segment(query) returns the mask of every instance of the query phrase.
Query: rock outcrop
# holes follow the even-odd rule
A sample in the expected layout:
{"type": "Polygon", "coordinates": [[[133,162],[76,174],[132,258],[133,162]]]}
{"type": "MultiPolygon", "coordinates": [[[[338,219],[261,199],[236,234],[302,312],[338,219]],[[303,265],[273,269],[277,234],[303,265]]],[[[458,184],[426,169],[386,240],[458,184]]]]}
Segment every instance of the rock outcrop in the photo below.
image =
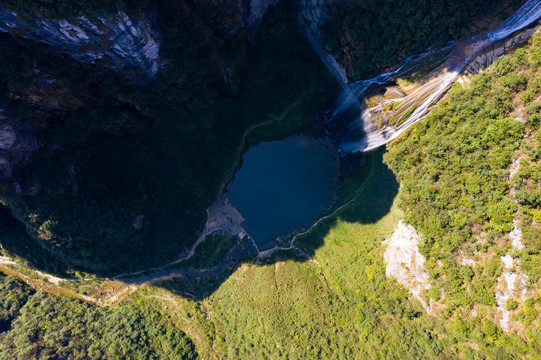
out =
{"type": "Polygon", "coordinates": [[[163,62],[159,55],[159,35],[154,16],[151,15],[137,19],[120,12],[108,18],[102,18],[92,21],[84,17],[79,17],[73,20],[54,20],[37,17],[29,17],[6,11],[0,8],[0,31],[28,39],[45,43],[83,63],[92,64],[99,62],[116,72],[142,75],[149,78],[153,78],[162,66],[163,62]]]}
{"type": "Polygon", "coordinates": [[[0,114],[0,179],[7,178],[12,175],[12,170],[15,164],[30,157],[33,151],[38,148],[38,141],[30,134],[21,129],[19,129],[8,119],[4,117],[0,114]]]}
{"type": "Polygon", "coordinates": [[[429,282],[429,275],[424,266],[425,260],[423,256],[419,253],[418,246],[420,239],[420,235],[412,226],[400,221],[391,237],[388,241],[388,245],[384,254],[384,259],[386,263],[386,276],[395,278],[398,282],[409,290],[413,297],[419,301],[428,312],[430,308],[421,295],[424,290],[430,288],[429,282]]]}

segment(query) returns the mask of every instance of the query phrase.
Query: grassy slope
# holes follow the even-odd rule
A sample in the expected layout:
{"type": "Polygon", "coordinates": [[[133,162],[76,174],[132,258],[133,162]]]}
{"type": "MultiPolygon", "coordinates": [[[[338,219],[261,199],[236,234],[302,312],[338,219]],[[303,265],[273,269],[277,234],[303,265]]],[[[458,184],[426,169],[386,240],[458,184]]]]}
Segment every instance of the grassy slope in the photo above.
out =
{"type": "Polygon", "coordinates": [[[238,269],[210,296],[198,305],[159,289],[144,290],[149,297],[160,293],[163,312],[170,313],[164,306],[170,306],[171,301],[164,301],[164,297],[177,298],[176,318],[191,328],[212,328],[205,340],[195,341],[202,357],[213,358],[267,358],[271,359],[342,358],[427,358],[431,359],[464,358],[508,358],[518,354],[534,355],[536,351],[514,336],[506,336],[489,321],[469,318],[447,321],[427,315],[418,302],[409,300],[408,292],[392,279],[386,279],[382,241],[391,234],[402,214],[394,200],[396,190],[387,185],[394,183],[394,175],[377,160],[358,201],[311,235],[311,240],[321,245],[314,250],[314,260],[307,262],[279,261],[274,264],[245,264],[238,269]],[[381,217],[368,222],[361,207],[369,214],[380,204],[369,201],[387,196],[392,200],[381,217]],[[192,307],[202,306],[208,317],[205,321],[194,321],[192,316],[186,317],[180,309],[192,307]]]}
{"type": "MultiPolygon", "coordinates": [[[[491,313],[481,309],[476,317],[456,311],[451,318],[442,317],[438,319],[427,316],[417,303],[407,299],[407,293],[392,280],[384,277],[381,241],[389,235],[401,215],[393,199],[397,191],[393,189],[394,175],[376,160],[373,173],[368,179],[358,201],[335,218],[323,223],[313,232],[299,241],[299,245],[314,252],[314,262],[300,263],[289,261],[268,265],[245,265],[232,274],[213,295],[202,303],[212,316],[215,329],[214,352],[236,358],[265,357],[382,358],[422,357],[427,358],[477,358],[506,359],[518,357],[537,358],[537,326],[534,320],[526,333],[528,342],[513,334],[504,334],[491,319],[491,313]],[[379,210],[383,209],[383,216],[369,216],[379,210]],[[386,196],[394,205],[387,206],[386,196]]],[[[424,138],[426,143],[432,142],[430,135],[434,130],[434,139],[450,142],[460,138],[461,144],[489,141],[489,145],[473,146],[477,166],[484,164],[479,158],[489,156],[481,179],[496,184],[489,188],[505,197],[509,194],[502,182],[508,171],[509,159],[516,146],[518,122],[510,124],[506,118],[512,109],[507,109],[505,99],[494,95],[492,91],[511,96],[509,104],[526,105],[530,111],[540,111],[531,102],[537,102],[534,85],[521,84],[523,71],[529,80],[537,77],[537,66],[532,71],[520,66],[537,59],[538,35],[526,53],[521,50],[513,57],[503,59],[472,85],[472,89],[454,96],[460,105],[443,105],[401,141],[408,145],[395,145],[386,157],[396,168],[409,166],[411,159],[400,162],[404,149],[423,151],[418,142],[424,138]],[[472,103],[485,108],[476,117],[459,115],[472,103]],[[505,86],[517,86],[523,91],[530,89],[534,94],[522,96],[521,91],[501,92],[505,86]],[[440,121],[452,113],[456,122],[440,121]],[[497,136],[498,125],[503,126],[506,135],[497,136]],[[441,138],[441,126],[446,127],[447,137],[441,138]],[[497,132],[488,140],[485,133],[490,131],[497,132]],[[464,101],[464,96],[472,96],[469,102],[464,101]],[[454,133],[455,126],[463,131],[454,133]],[[478,123],[466,126],[467,121],[478,123]],[[529,98],[529,104],[520,103],[529,98]],[[483,99],[488,95],[491,101],[483,99]]],[[[523,146],[528,152],[528,165],[538,158],[536,127],[540,125],[535,116],[527,127],[530,141],[523,146]]],[[[473,284],[480,290],[487,284],[481,280],[493,281],[497,275],[490,262],[475,269],[473,284]]],[[[509,229],[507,216],[491,211],[485,225],[494,230],[492,236],[504,236],[501,232],[509,229]]],[[[409,184],[402,193],[402,204],[410,207],[409,221],[415,221],[415,208],[430,206],[426,201],[411,202],[406,195],[413,191],[409,184]]],[[[530,192],[538,192],[534,182],[537,166],[531,165],[522,170],[521,181],[527,183],[530,192]]],[[[521,256],[529,265],[537,258],[531,234],[524,237],[531,250],[521,256]]],[[[503,197],[486,194],[477,196],[476,204],[506,201],[503,197]]],[[[466,164],[455,151],[456,145],[442,154],[441,158],[466,164]]],[[[424,184],[416,178],[423,172],[418,168],[405,176],[400,168],[401,180],[424,184]]],[[[433,250],[457,252],[452,240],[448,244],[439,240],[433,250]]],[[[519,307],[517,313],[527,320],[536,305],[530,302],[526,307],[519,307]]],[[[451,304],[450,309],[455,309],[460,296],[465,292],[447,294],[451,304]]],[[[475,175],[456,166],[442,168],[464,174],[475,175]]],[[[437,283],[445,289],[450,278],[446,275],[437,283]]],[[[461,181],[446,179],[445,184],[459,185],[461,181]]],[[[482,296],[486,302],[494,298],[489,294],[482,296]]],[[[430,216],[438,216],[434,208],[430,216]]],[[[535,216],[535,208],[528,215],[535,216]]],[[[529,232],[537,229],[527,226],[529,232]]],[[[474,296],[478,292],[466,291],[474,296]]],[[[439,231],[449,231],[446,226],[439,231]]]]}
{"type": "MultiPolygon", "coordinates": [[[[358,201],[329,221],[312,239],[321,245],[314,250],[314,260],[307,262],[279,261],[273,264],[245,264],[231,274],[212,295],[200,302],[191,300],[187,294],[178,295],[164,289],[162,284],[144,287],[131,296],[133,303],[161,314],[161,318],[168,319],[192,339],[201,358],[216,359],[250,359],[257,358],[280,359],[333,358],[344,359],[416,358],[439,359],[457,358],[470,359],[507,359],[522,355],[535,356],[535,350],[516,337],[506,336],[489,321],[469,318],[450,320],[437,319],[426,314],[418,302],[409,300],[408,292],[393,280],[385,277],[382,241],[389,236],[403,214],[398,208],[395,199],[396,189],[388,185],[395,183],[394,176],[381,162],[381,154],[377,154],[375,163],[360,194],[358,201]],[[382,215],[371,220],[364,213],[373,213],[380,206],[382,215]],[[377,198],[391,201],[376,202],[377,198]]],[[[24,311],[39,315],[46,302],[24,311]]],[[[0,342],[11,339],[17,334],[16,330],[4,340],[0,335],[0,342]]],[[[28,326],[41,326],[39,321],[28,326]]]]}
{"type": "MultiPolygon", "coordinates": [[[[315,261],[307,262],[280,261],[275,264],[247,264],[236,270],[210,297],[199,303],[158,288],[145,287],[134,295],[134,301],[159,311],[187,333],[193,339],[202,358],[360,358],[435,358],[490,359],[539,358],[537,341],[526,343],[517,336],[504,334],[482,311],[478,317],[456,313],[450,318],[434,318],[427,315],[417,302],[408,300],[408,293],[393,280],[384,277],[382,240],[389,236],[402,214],[396,203],[397,184],[393,174],[382,164],[377,154],[358,201],[300,241],[299,245],[314,254],[315,261]]],[[[519,87],[509,91],[509,104],[528,99],[528,120],[540,110],[529,104],[538,101],[538,90],[531,96],[514,96],[530,89],[530,76],[537,78],[538,64],[528,70],[520,63],[538,60],[540,42],[538,36],[527,53],[502,60],[469,90],[455,96],[461,107],[444,105],[434,114],[416,127],[392,148],[387,158],[403,182],[410,181],[403,190],[401,203],[408,206],[409,219],[415,223],[415,206],[425,206],[435,199],[454,198],[430,196],[422,201],[409,202],[405,195],[417,186],[433,185],[439,179],[426,164],[438,164],[434,159],[456,160],[456,164],[465,164],[460,155],[452,152],[459,146],[447,146],[447,151],[435,151],[446,145],[436,141],[479,141],[490,146],[471,146],[473,163],[480,163],[477,151],[493,160],[482,174],[495,184],[492,188],[497,194],[507,197],[509,193],[505,179],[512,150],[519,148],[512,143],[517,138],[512,124],[502,136],[497,125],[508,125],[507,111],[461,115],[460,110],[470,104],[483,108],[502,100],[504,110],[508,105],[506,100],[489,92],[502,92],[502,87],[519,87]],[[490,126],[468,124],[468,121],[483,121],[482,114],[488,114],[485,118],[490,126]],[[460,115],[451,122],[437,121],[445,118],[447,112],[460,115]],[[420,151],[418,165],[415,156],[407,157],[408,151],[420,151]],[[526,89],[520,80],[521,70],[527,75],[526,89]],[[426,170],[432,183],[418,178],[426,170]],[[407,170],[413,160],[419,171],[407,170]],[[447,136],[442,139],[440,126],[446,128],[447,136]],[[434,149],[429,146],[432,139],[439,146],[434,149]],[[426,140],[422,148],[418,143],[424,136],[426,140]]],[[[534,118],[525,129],[532,135],[520,151],[528,156],[521,176],[530,191],[537,192],[538,132],[539,124],[534,118]]],[[[491,212],[483,224],[491,229],[496,240],[510,226],[505,206],[501,213],[491,212]]],[[[435,247],[425,249],[427,254],[448,256],[457,250],[455,241],[462,245],[464,237],[446,242],[440,240],[435,247]]],[[[526,215],[522,220],[531,232],[537,231],[532,221],[538,209],[530,200],[531,196],[524,196],[521,201],[526,215]]],[[[533,270],[538,255],[533,246],[537,237],[525,234],[526,252],[518,255],[525,260],[530,258],[533,270]]],[[[474,171],[465,172],[458,166],[444,166],[440,169],[455,169],[472,180],[474,171]]],[[[535,321],[527,333],[530,339],[537,339],[539,333],[535,321]]],[[[473,206],[485,199],[464,196],[473,206]]],[[[444,180],[440,185],[461,185],[461,181],[444,180]]],[[[438,217],[434,210],[446,209],[441,206],[433,206],[430,215],[438,217]]],[[[504,252],[508,247],[496,241],[498,249],[504,252]]],[[[501,196],[495,196],[487,201],[504,201],[501,196]]],[[[481,271],[490,270],[490,264],[483,264],[481,271]]],[[[461,299],[450,293],[451,299],[461,299]]]]}

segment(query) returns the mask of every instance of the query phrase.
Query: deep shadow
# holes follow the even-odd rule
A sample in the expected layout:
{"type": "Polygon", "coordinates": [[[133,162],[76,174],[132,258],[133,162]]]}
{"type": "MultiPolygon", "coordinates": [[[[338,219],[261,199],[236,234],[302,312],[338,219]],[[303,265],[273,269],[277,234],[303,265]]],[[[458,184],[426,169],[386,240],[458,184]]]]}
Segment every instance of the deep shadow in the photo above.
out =
{"type": "Polygon", "coordinates": [[[188,14],[182,4],[174,0],[165,0],[159,4],[162,41],[159,54],[169,62],[154,81],[143,87],[99,66],[84,66],[65,56],[58,55],[46,45],[0,33],[0,43],[4,50],[0,56],[0,105],[2,113],[36,137],[40,144],[28,161],[13,168],[13,177],[0,181],[0,196],[16,219],[22,223],[33,238],[24,238],[21,233],[4,236],[23,240],[2,242],[7,252],[28,259],[32,266],[61,276],[69,269],[104,277],[162,266],[179,258],[192,247],[206,221],[206,209],[218,196],[221,186],[236,163],[243,135],[250,126],[276,117],[305,94],[299,112],[273,129],[270,136],[278,138],[303,130],[313,122],[314,115],[334,93],[336,84],[298,29],[295,4],[285,2],[268,13],[254,44],[243,29],[235,37],[229,33],[223,39],[218,31],[206,42],[202,42],[215,24],[191,24],[206,17],[194,9],[188,14]],[[29,101],[30,95],[38,98],[41,102],[29,101]]]}
{"type": "Polygon", "coordinates": [[[362,187],[356,200],[330,219],[322,222],[309,233],[299,238],[296,243],[302,250],[307,252],[309,255],[313,255],[316,249],[324,245],[324,238],[329,231],[336,223],[339,220],[364,224],[369,224],[374,223],[389,213],[391,207],[398,192],[399,185],[392,171],[383,163],[382,158],[385,151],[383,147],[371,153],[367,154],[367,161],[363,170],[360,175],[358,180],[362,187]]]}
{"type": "MultiPolygon", "coordinates": [[[[4,69],[0,75],[29,72],[28,78],[9,79],[23,94],[34,80],[29,69],[36,65],[67,82],[63,85],[87,105],[71,101],[61,110],[49,112],[34,108],[22,100],[14,101],[0,93],[1,106],[14,118],[28,120],[28,127],[38,124],[45,143],[32,158],[29,166],[3,187],[11,209],[0,206],[0,241],[6,253],[34,268],[65,277],[68,272],[89,271],[99,277],[110,277],[120,273],[151,269],[147,272],[120,279],[128,283],[142,283],[160,276],[179,275],[176,279],[158,284],[199,300],[211,294],[243,263],[265,264],[288,259],[305,261],[307,256],[295,251],[278,251],[263,263],[256,259],[256,252],[248,240],[242,240],[227,253],[221,263],[204,272],[183,266],[160,269],[162,265],[179,258],[179,252],[190,248],[205,219],[205,209],[213,201],[238,152],[242,133],[263,117],[272,118],[307,91],[315,95],[299,112],[309,115],[298,121],[287,121],[278,128],[255,134],[253,139],[278,138],[313,127],[315,113],[328,105],[323,103],[336,93],[337,86],[298,29],[293,5],[284,3],[271,11],[265,18],[258,40],[249,50],[239,79],[232,79],[231,88],[212,78],[213,74],[196,74],[201,82],[186,90],[173,81],[175,71],[163,74],[147,88],[136,86],[103,68],[94,69],[55,55],[44,45],[19,41],[7,35],[0,36],[0,40],[6,47],[5,57],[13,56],[21,69],[4,69]],[[52,211],[41,219],[37,227],[47,218],[57,219],[64,226],[63,239],[39,240],[25,216],[34,211],[52,211]],[[149,214],[148,237],[133,237],[130,232],[119,241],[109,235],[131,228],[139,206],[149,214]],[[76,169],[74,182],[67,180],[72,164],[76,169]],[[32,193],[33,184],[41,185],[43,192],[38,195],[32,193]],[[16,190],[15,181],[22,185],[22,193],[16,190]],[[90,237],[83,230],[92,229],[90,237]],[[118,219],[125,220],[123,229],[118,219]],[[30,229],[35,237],[27,235],[30,229]],[[19,220],[27,222],[27,228],[19,220]]],[[[367,223],[376,221],[388,212],[398,186],[395,181],[380,195],[382,182],[377,182],[381,166],[381,150],[371,155],[348,155],[343,159],[346,164],[340,201],[352,198],[360,184],[368,178],[351,211],[345,209],[336,215],[340,218],[367,223]]],[[[295,242],[310,256],[323,243],[324,237],[336,221],[334,217],[323,222],[311,233],[295,242]]],[[[175,38],[166,39],[163,51],[172,56],[184,56],[175,38]]],[[[202,57],[193,67],[199,70],[207,65],[202,57]]],[[[359,114],[354,108],[343,120],[359,114]]]]}
{"type": "Polygon", "coordinates": [[[0,205],[0,243],[4,251],[8,256],[17,258],[17,261],[21,261],[32,268],[41,269],[47,272],[60,275],[65,275],[66,267],[48,252],[43,250],[40,244],[36,240],[29,236],[23,224],[16,219],[11,213],[7,207],[0,205]]]}
{"type": "MultiPolygon", "coordinates": [[[[165,288],[180,295],[189,297],[197,300],[201,300],[211,295],[244,263],[249,263],[263,266],[272,264],[280,261],[291,260],[303,262],[308,260],[320,246],[324,246],[325,237],[338,221],[344,221],[363,224],[373,224],[389,213],[399,189],[399,185],[393,173],[381,160],[386,149],[380,148],[369,154],[354,154],[345,156],[347,180],[343,182],[342,187],[351,187],[356,184],[356,189],[360,188],[357,199],[330,218],[323,221],[315,227],[307,234],[298,238],[294,244],[302,251],[288,250],[279,250],[273,253],[269,258],[262,260],[257,258],[257,253],[246,238],[226,255],[222,264],[209,270],[201,271],[190,269],[171,271],[164,271],[159,274],[124,280],[129,283],[141,283],[160,276],[166,277],[175,273],[182,274],[175,278],[155,283],[155,285],[165,288]],[[365,163],[361,168],[360,163],[365,163]]],[[[356,196],[356,191],[349,191],[352,196],[356,196]]]]}

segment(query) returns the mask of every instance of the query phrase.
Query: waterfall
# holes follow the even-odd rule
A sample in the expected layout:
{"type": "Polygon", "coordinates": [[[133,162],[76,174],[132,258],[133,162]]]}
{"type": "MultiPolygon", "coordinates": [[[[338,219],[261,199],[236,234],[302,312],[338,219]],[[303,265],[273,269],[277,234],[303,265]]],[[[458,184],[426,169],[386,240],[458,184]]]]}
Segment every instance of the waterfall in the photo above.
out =
{"type": "MultiPolygon", "coordinates": [[[[490,45],[507,37],[517,31],[525,28],[538,20],[541,16],[541,0],[528,0],[511,16],[493,31],[476,37],[471,38],[471,42],[476,44],[470,54],[463,54],[459,52],[457,59],[453,59],[454,54],[450,53],[447,69],[444,70],[441,75],[425,84],[419,89],[409,96],[414,103],[416,99],[422,99],[421,103],[416,105],[412,113],[405,122],[401,124],[396,128],[387,127],[382,129],[387,142],[396,138],[408,128],[426,116],[429,111],[429,107],[440,99],[448,90],[456,80],[461,72],[465,69],[473,58],[481,51],[485,49],[490,45]]],[[[378,147],[375,143],[371,146],[363,147],[358,147],[357,151],[368,151],[378,147]]],[[[367,121],[371,121],[368,117],[367,121]]]]}
{"type": "Polygon", "coordinates": [[[261,24],[265,15],[270,7],[276,6],[279,0],[250,0],[249,7],[249,11],[247,19],[247,26],[253,39],[254,39],[259,30],[261,24]]]}
{"type": "Polygon", "coordinates": [[[327,68],[335,77],[343,88],[347,89],[348,81],[345,70],[331,54],[324,50],[321,38],[321,29],[328,19],[326,13],[327,6],[333,0],[301,0],[300,3],[301,8],[299,16],[299,26],[303,31],[305,36],[309,41],[313,48],[327,68]]]}
{"type": "Polygon", "coordinates": [[[504,39],[516,31],[526,27],[536,21],[541,17],[541,1],[537,0],[528,0],[525,4],[510,17],[501,24],[498,28],[487,35],[487,40],[493,42],[504,39]]]}
{"type": "Polygon", "coordinates": [[[344,89],[327,121],[330,127],[345,128],[345,134],[338,130],[334,135],[339,140],[341,150],[347,152],[358,152],[369,151],[381,146],[394,139],[411,126],[426,116],[431,105],[435,103],[444,95],[475,56],[492,44],[506,38],[513,33],[530,25],[541,17],[541,0],[528,0],[511,16],[492,32],[479,35],[463,41],[460,48],[451,42],[442,47],[429,49],[423,53],[408,57],[393,71],[380,74],[372,78],[349,84],[345,71],[331,54],[324,50],[321,39],[320,30],[327,19],[325,9],[329,0],[301,0],[301,13],[299,17],[299,24],[318,55],[329,70],[336,78],[344,89]],[[409,70],[416,63],[426,57],[453,48],[444,64],[440,68],[441,72],[412,93],[405,97],[399,107],[412,112],[407,119],[396,127],[387,126],[377,129],[372,123],[369,110],[364,104],[364,94],[368,88],[374,84],[384,85],[394,81],[409,70]],[[356,109],[355,116],[343,119],[351,114],[353,109],[356,109]],[[466,44],[470,46],[465,53],[466,44]]]}
{"type": "Polygon", "coordinates": [[[360,98],[366,89],[373,83],[373,79],[367,80],[350,85],[345,70],[331,54],[324,50],[321,35],[321,29],[325,24],[328,19],[326,13],[327,7],[332,0],[300,0],[301,9],[299,16],[299,25],[305,36],[309,41],[313,48],[329,71],[336,79],[342,87],[343,91],[335,106],[335,109],[330,113],[330,117],[327,123],[329,127],[340,130],[345,127],[347,129],[346,133],[334,134],[334,138],[353,138],[362,137],[378,143],[384,140],[370,121],[363,121],[360,128],[350,121],[350,115],[353,110],[353,117],[364,117],[358,114],[362,107],[360,98]]]}

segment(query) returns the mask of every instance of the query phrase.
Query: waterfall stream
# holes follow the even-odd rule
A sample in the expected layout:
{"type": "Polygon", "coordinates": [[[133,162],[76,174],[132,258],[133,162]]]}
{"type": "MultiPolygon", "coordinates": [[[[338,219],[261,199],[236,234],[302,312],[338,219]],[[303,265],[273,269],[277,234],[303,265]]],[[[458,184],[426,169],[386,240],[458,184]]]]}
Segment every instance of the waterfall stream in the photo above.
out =
{"type": "Polygon", "coordinates": [[[381,146],[394,139],[411,126],[426,116],[431,105],[435,103],[444,95],[475,56],[491,45],[532,24],[541,17],[541,0],[528,0],[511,16],[493,31],[456,42],[451,42],[442,47],[429,49],[423,53],[408,57],[393,71],[380,74],[372,78],[349,83],[344,69],[332,55],[324,50],[321,38],[320,31],[327,19],[326,12],[327,0],[302,0],[299,24],[310,43],[325,65],[343,87],[343,92],[329,116],[327,122],[339,144],[343,152],[358,152],[369,151],[381,146]],[[452,49],[445,62],[438,69],[439,73],[403,99],[399,106],[404,113],[409,112],[409,117],[395,127],[387,126],[377,129],[372,123],[369,110],[364,103],[364,95],[367,89],[375,84],[385,85],[394,81],[409,70],[411,66],[426,57],[448,49],[452,49]]]}

